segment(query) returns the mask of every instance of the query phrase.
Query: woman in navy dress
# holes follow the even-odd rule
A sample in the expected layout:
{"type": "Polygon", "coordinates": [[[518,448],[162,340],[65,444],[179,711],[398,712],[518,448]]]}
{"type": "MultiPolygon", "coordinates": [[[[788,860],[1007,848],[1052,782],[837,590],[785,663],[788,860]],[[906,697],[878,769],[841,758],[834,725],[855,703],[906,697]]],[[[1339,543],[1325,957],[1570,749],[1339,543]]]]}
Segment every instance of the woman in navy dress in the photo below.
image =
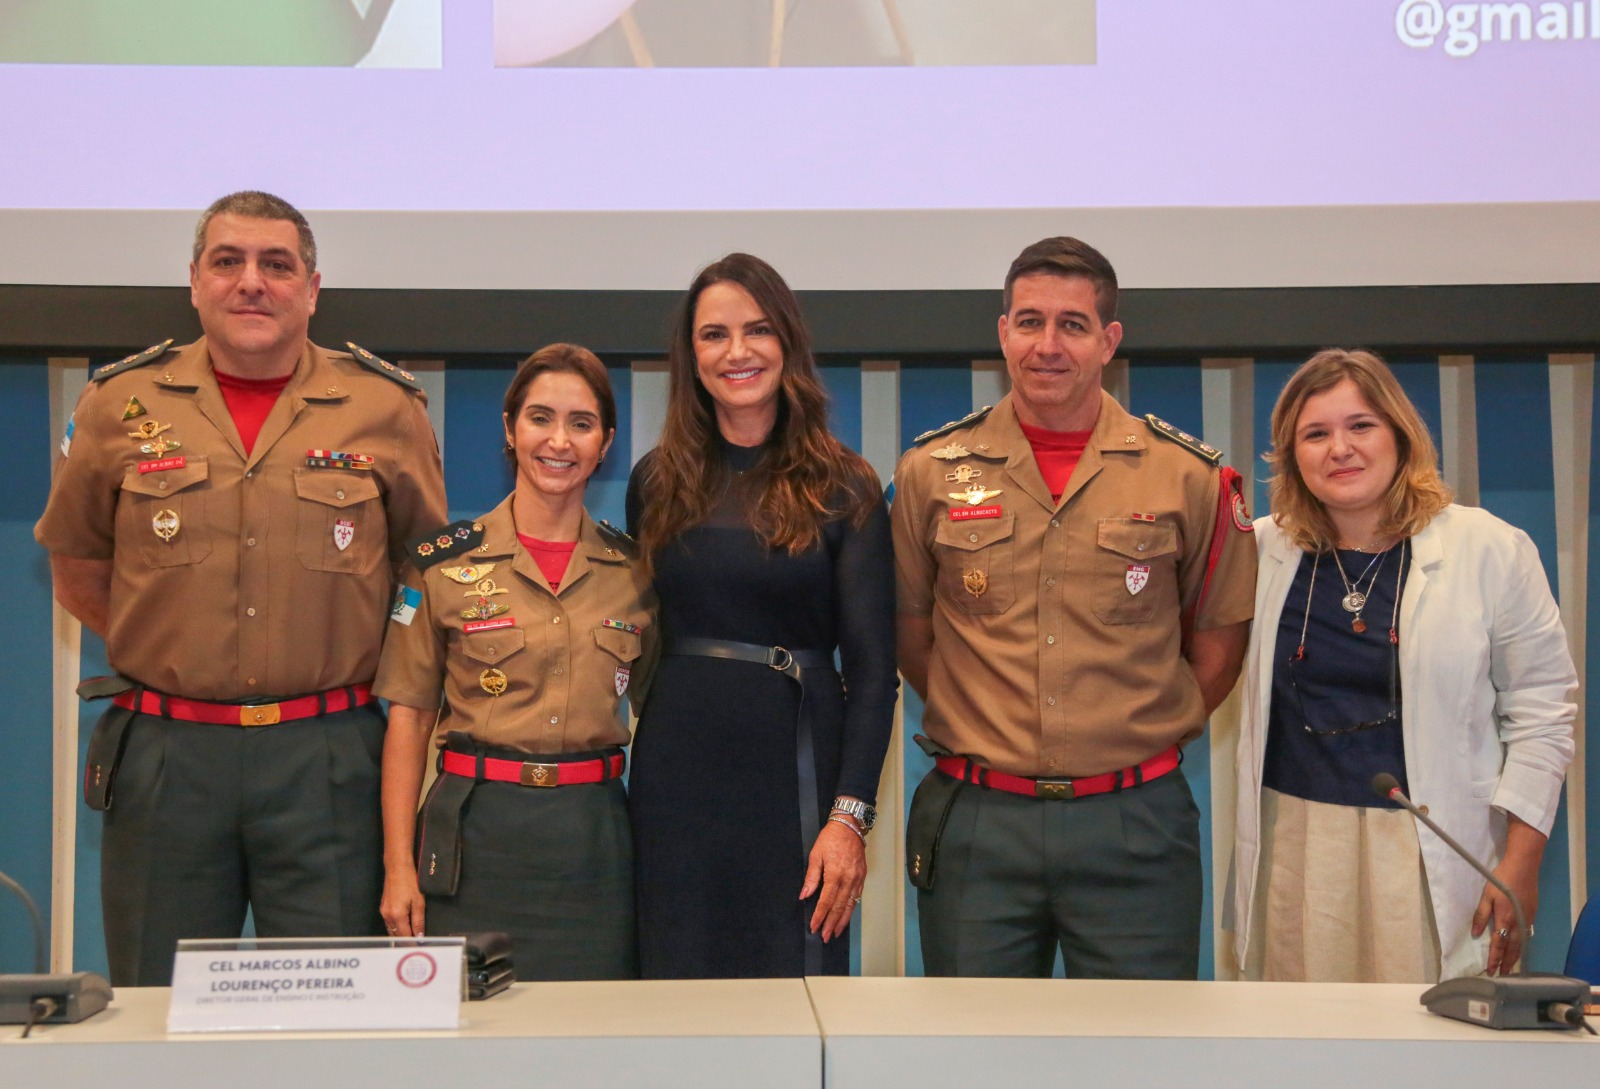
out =
{"type": "Polygon", "coordinates": [[[628,521],[653,572],[660,601],[663,656],[636,734],[630,789],[635,838],[641,974],[647,978],[772,977],[848,973],[848,927],[867,875],[864,843],[891,728],[895,689],[892,555],[885,503],[873,469],[826,430],[826,399],[795,296],[777,273],[759,258],[733,253],[700,271],[679,310],[669,352],[669,405],[659,445],[636,465],[628,490],[628,521]]]}

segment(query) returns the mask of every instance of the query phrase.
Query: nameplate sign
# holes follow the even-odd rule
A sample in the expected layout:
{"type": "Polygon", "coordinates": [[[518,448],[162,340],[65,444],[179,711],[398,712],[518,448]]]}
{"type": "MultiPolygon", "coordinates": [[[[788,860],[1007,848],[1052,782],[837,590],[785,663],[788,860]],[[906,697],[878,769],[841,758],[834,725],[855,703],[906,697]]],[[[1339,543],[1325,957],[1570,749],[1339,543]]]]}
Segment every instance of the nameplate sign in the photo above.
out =
{"type": "Polygon", "coordinates": [[[167,1026],[168,1033],[357,1030],[453,1030],[458,1028],[464,976],[463,938],[242,939],[235,941],[189,940],[178,942],[167,1026]]]}

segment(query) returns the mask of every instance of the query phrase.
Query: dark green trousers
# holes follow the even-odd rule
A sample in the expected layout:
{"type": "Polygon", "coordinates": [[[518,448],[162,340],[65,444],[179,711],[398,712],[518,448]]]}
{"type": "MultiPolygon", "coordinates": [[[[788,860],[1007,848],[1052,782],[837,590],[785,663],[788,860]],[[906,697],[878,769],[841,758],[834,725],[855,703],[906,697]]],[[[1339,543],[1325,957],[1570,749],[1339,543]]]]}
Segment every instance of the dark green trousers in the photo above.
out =
{"type": "Polygon", "coordinates": [[[455,896],[428,896],[425,928],[428,935],[502,930],[512,936],[515,973],[518,980],[605,980],[637,978],[632,840],[623,782],[616,781],[541,789],[500,782],[478,782],[464,805],[460,822],[461,868],[455,896]]]}
{"type": "MultiPolygon", "coordinates": [[[[927,976],[1048,977],[1059,947],[1068,978],[1193,979],[1197,975],[1202,903],[1202,877],[1197,808],[1180,769],[1139,787],[1073,800],[1037,799],[970,785],[962,786],[952,806],[938,852],[935,888],[918,892],[920,937],[927,976]]],[[[927,804],[928,791],[920,787],[912,805],[927,804]]]]}
{"type": "Polygon", "coordinates": [[[254,728],[188,723],[139,714],[131,721],[111,807],[103,817],[101,894],[111,982],[117,986],[169,986],[176,942],[184,938],[238,938],[249,909],[259,937],[358,936],[384,933],[378,908],[382,887],[379,767],[385,721],[376,704],[314,718],[254,728]]]}

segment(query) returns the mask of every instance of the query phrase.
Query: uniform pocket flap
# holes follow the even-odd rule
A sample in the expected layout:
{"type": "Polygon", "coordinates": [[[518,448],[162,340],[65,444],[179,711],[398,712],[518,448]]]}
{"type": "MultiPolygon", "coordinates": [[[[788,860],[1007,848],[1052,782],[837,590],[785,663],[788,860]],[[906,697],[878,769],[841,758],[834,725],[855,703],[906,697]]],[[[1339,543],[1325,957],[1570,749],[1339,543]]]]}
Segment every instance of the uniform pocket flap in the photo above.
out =
{"type": "Polygon", "coordinates": [[[1175,552],[1178,547],[1176,527],[1168,523],[1146,522],[1130,519],[1101,519],[1098,523],[1098,544],[1101,548],[1138,561],[1175,552]]]}
{"type": "Polygon", "coordinates": [[[1013,512],[1007,511],[996,518],[975,519],[957,522],[943,521],[938,524],[935,537],[936,543],[964,551],[975,551],[1009,538],[1013,533],[1015,516],[1013,512]]]}
{"type": "Polygon", "coordinates": [[[465,633],[461,642],[461,649],[469,658],[492,665],[499,662],[522,650],[525,644],[525,631],[520,628],[502,628],[489,631],[465,633]]]}
{"type": "Polygon", "coordinates": [[[209,467],[205,456],[185,458],[183,465],[170,469],[141,473],[137,466],[128,466],[121,489],[128,492],[159,498],[176,494],[208,479],[209,467]]]}
{"type": "Polygon", "coordinates": [[[641,652],[641,635],[623,630],[606,627],[594,628],[594,639],[598,646],[623,662],[630,662],[638,658],[641,652]]]}
{"type": "Polygon", "coordinates": [[[295,488],[299,498],[343,509],[379,497],[379,488],[369,474],[346,471],[296,469],[295,474],[295,488]]]}

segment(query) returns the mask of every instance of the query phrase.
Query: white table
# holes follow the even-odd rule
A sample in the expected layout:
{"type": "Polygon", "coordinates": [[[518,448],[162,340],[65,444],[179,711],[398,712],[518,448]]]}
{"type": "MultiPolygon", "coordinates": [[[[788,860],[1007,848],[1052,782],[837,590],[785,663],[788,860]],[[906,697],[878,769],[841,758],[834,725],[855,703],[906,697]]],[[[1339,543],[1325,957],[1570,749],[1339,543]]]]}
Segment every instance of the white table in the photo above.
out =
{"type": "Polygon", "coordinates": [[[826,1089],[977,1089],[992,1086],[1112,1089],[1197,1087],[1299,1089],[1409,1089],[1478,1086],[1511,1089],[1600,1085],[1600,1039],[1565,1031],[1496,1032],[1428,1014],[1418,1003],[1421,986],[878,978],[810,980],[809,987],[823,1034],[826,1089]]]}
{"type": "Polygon", "coordinates": [[[493,1000],[463,1004],[463,1026],[452,1032],[376,1033],[215,1034],[166,1036],[167,989],[118,989],[111,1008],[75,1026],[39,1026],[29,1040],[19,1040],[20,1026],[0,1026],[0,1085],[8,1089],[169,1089],[192,1086],[219,1089],[294,1089],[435,1086],[439,1089],[684,1086],[699,1089],[754,1086],[817,1089],[821,1078],[821,1042],[804,983],[799,980],[520,984],[493,1000]]]}

